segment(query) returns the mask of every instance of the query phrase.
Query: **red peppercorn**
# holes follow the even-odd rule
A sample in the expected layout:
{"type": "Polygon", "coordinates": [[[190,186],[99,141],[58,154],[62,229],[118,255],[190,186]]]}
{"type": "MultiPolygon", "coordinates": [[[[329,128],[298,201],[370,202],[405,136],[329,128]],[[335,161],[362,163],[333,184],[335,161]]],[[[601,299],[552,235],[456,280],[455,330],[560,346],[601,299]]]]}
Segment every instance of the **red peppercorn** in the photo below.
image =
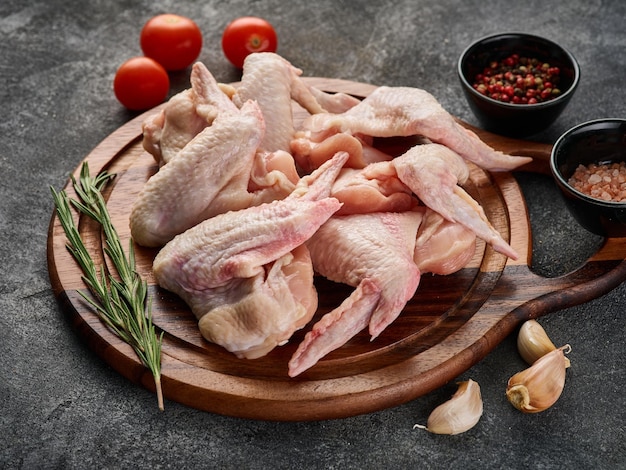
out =
{"type": "Polygon", "coordinates": [[[524,57],[517,54],[512,54],[499,61],[491,61],[481,72],[474,77],[473,87],[479,92],[496,100],[518,104],[532,104],[552,99],[560,95],[560,91],[557,86],[559,81],[560,69],[535,58],[524,57]]]}

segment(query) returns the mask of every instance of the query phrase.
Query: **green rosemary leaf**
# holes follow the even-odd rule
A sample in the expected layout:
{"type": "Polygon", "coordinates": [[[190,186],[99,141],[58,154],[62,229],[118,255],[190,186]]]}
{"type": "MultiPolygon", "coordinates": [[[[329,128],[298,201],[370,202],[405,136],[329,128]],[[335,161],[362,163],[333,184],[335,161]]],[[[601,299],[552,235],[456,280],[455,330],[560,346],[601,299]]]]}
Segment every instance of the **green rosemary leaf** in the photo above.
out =
{"type": "Polygon", "coordinates": [[[135,268],[135,254],[131,239],[129,244],[128,255],[124,252],[118,233],[112,223],[102,192],[106,185],[114,176],[104,171],[94,177],[90,177],[88,163],[84,162],[78,180],[72,174],[71,179],[75,191],[80,199],[70,199],[65,191],[51,189],[59,220],[68,239],[67,248],[83,272],[82,279],[92,296],[79,292],[82,297],[108,327],[119,337],[131,346],[141,361],[151,372],[155,381],[159,408],[163,410],[163,400],[160,377],[161,373],[161,349],[163,333],[158,337],[152,321],[151,303],[148,297],[147,282],[140,277],[135,268]],[[71,207],[94,220],[102,226],[105,242],[104,251],[114,267],[117,278],[102,266],[98,268],[84,244],[72,215],[71,207]]]}

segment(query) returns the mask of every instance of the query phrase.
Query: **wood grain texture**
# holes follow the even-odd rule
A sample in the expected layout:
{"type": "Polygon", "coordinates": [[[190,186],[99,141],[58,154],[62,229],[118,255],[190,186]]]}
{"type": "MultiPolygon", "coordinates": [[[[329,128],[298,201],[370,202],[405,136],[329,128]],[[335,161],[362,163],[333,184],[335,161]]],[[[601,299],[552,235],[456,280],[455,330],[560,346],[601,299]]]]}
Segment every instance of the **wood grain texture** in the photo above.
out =
{"type": "MultiPolygon", "coordinates": [[[[520,189],[511,173],[490,174],[472,165],[467,191],[480,202],[492,223],[521,255],[518,261],[509,260],[479,241],[473,258],[466,268],[448,277],[424,275],[416,293],[397,320],[372,343],[365,331],[297,378],[287,377],[287,362],[308,329],[297,332],[289,343],[256,360],[240,360],[220,347],[206,342],[200,335],[194,315],[178,297],[156,286],[151,267],[156,250],[137,247],[138,270],[150,285],[154,323],[164,334],[162,357],[162,381],[164,397],[192,407],[221,414],[256,419],[288,421],[340,418],[375,411],[410,401],[454,379],[485,356],[523,321],[602,296],[626,279],[626,247],[620,239],[609,239],[579,270],[558,278],[544,278],[530,271],[531,237],[528,213],[520,189]]],[[[77,292],[86,290],[79,269],[65,248],[66,239],[57,217],[53,213],[48,234],[48,264],[52,288],[77,332],[97,354],[126,378],[153,391],[152,375],[138,361],[131,348],[107,329],[82,300],[77,292]]],[[[141,123],[153,110],[130,121],[109,136],[86,157],[92,175],[105,169],[118,175],[105,193],[110,214],[125,244],[129,239],[128,219],[131,205],[144,183],[158,168],[141,146],[141,123]]],[[[508,153],[535,157],[523,170],[547,173],[550,146],[501,137],[473,128],[490,146],[508,153]]],[[[320,297],[316,319],[339,304],[352,289],[320,278],[315,281],[320,297]]],[[[343,92],[364,98],[377,87],[338,79],[308,78],[308,82],[330,92],[343,92]]],[[[84,217],[79,220],[81,234],[99,264],[104,262],[100,229],[84,217]]],[[[379,144],[388,150],[410,145],[410,140],[389,140],[379,144]]],[[[303,111],[295,109],[297,120],[304,117],[303,111]]],[[[73,196],[70,184],[65,189],[73,196]]]]}

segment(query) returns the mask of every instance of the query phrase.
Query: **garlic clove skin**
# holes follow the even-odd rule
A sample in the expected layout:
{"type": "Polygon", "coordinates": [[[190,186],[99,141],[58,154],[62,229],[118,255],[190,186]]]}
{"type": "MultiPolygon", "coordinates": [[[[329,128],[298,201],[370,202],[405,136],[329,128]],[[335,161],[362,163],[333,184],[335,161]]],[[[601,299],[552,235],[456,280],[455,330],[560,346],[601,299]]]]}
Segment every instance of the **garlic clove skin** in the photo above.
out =
{"type": "Polygon", "coordinates": [[[416,424],[414,428],[425,429],[431,433],[453,435],[467,431],[476,425],[483,413],[483,403],[478,383],[470,379],[470,380],[458,383],[459,387],[455,393],[450,399],[433,410],[428,419],[426,426],[416,424]]]}
{"type": "Polygon", "coordinates": [[[517,339],[517,345],[519,353],[526,362],[531,365],[538,359],[548,353],[556,349],[556,347],[550,339],[542,326],[535,320],[529,320],[524,322],[519,331],[517,339]]]}
{"type": "Polygon", "coordinates": [[[567,364],[564,350],[570,351],[571,347],[567,345],[550,352],[535,361],[532,366],[512,376],[508,382],[506,392],[507,399],[517,409],[525,413],[535,413],[543,411],[552,406],[559,398],[564,388],[567,364]]]}
{"type": "MultiPolygon", "coordinates": [[[[519,331],[517,339],[517,348],[522,358],[530,365],[546,354],[557,349],[542,326],[536,320],[532,319],[523,323],[519,331]]],[[[569,359],[566,358],[566,367],[570,367],[569,359]]]]}

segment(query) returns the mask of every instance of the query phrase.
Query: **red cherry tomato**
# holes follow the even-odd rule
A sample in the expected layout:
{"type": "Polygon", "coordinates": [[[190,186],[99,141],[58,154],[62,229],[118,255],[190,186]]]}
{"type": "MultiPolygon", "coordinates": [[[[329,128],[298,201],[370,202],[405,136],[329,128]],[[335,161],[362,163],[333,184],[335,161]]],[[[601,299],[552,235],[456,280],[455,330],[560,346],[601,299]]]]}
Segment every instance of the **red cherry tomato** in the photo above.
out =
{"type": "Polygon", "coordinates": [[[157,62],[147,57],[135,57],[128,60],[121,65],[117,71],[114,80],[114,91],[115,95],[122,105],[131,110],[144,110],[152,108],[163,102],[168,95],[170,83],[167,71],[157,62]]]}
{"type": "Polygon", "coordinates": [[[255,17],[242,17],[232,21],[225,29],[222,36],[222,49],[227,59],[238,68],[242,68],[245,58],[252,53],[257,52],[275,52],[277,49],[277,35],[275,30],[269,22],[261,18],[255,17]]]}
{"type": "Polygon", "coordinates": [[[185,69],[197,59],[201,51],[203,39],[200,29],[194,21],[185,17],[173,14],[163,14],[151,18],[144,26],[140,35],[140,43],[143,54],[157,61],[168,71],[172,71],[185,69]]]}

